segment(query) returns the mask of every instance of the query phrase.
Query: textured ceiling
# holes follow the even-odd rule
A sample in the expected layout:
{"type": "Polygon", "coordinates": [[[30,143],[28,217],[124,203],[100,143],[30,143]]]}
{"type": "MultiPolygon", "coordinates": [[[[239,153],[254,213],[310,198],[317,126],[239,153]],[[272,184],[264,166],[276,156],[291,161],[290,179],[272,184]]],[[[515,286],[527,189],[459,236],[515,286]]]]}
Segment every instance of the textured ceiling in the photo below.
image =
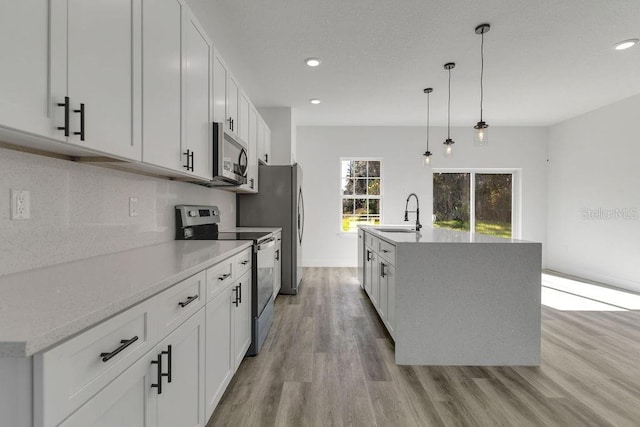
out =
{"type": "Polygon", "coordinates": [[[189,0],[190,5],[256,106],[289,106],[295,109],[298,125],[424,125],[426,108],[423,88],[431,85],[432,124],[446,125],[447,74],[442,65],[452,60],[458,65],[452,72],[452,125],[473,125],[479,118],[480,37],[473,30],[479,23],[489,22],[492,28],[485,36],[485,121],[494,126],[549,125],[640,92],[640,45],[621,52],[612,50],[612,44],[625,39],[640,37],[640,0],[244,0],[189,0]],[[307,67],[302,61],[309,56],[321,57],[322,65],[314,69],[307,67]],[[309,98],[319,98],[323,102],[317,106],[309,105],[309,98]]]}

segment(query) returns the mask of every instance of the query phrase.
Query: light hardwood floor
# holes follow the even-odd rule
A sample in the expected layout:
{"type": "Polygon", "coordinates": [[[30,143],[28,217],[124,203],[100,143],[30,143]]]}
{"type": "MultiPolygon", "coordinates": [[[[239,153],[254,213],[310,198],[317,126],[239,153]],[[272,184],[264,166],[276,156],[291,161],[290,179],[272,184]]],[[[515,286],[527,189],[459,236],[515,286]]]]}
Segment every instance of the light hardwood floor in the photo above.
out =
{"type": "Polygon", "coordinates": [[[542,365],[538,367],[445,367],[396,366],[393,357],[393,343],[364,292],[359,288],[354,268],[306,268],[300,294],[296,296],[277,296],[273,326],[260,355],[244,360],[207,426],[497,426],[640,426],[640,312],[573,312],[542,308],[542,365]]]}

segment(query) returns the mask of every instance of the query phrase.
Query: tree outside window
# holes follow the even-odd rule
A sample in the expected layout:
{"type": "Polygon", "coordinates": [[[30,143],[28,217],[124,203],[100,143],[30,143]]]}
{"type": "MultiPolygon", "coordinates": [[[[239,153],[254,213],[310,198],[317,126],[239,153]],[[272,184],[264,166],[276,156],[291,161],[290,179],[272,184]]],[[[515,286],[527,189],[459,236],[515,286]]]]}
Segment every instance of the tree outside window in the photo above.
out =
{"type": "Polygon", "coordinates": [[[358,225],[378,225],[381,221],[381,160],[368,160],[342,159],[341,164],[341,193],[342,201],[341,232],[355,232],[358,225]]]}

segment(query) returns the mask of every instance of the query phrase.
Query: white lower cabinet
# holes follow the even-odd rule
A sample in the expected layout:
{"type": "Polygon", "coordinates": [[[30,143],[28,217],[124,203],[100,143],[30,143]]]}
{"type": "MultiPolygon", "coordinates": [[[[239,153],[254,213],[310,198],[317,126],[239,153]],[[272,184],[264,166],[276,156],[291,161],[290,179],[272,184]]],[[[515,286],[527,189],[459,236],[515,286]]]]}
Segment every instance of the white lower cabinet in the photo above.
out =
{"type": "Polygon", "coordinates": [[[243,359],[251,343],[251,306],[252,302],[251,289],[251,273],[247,271],[237,282],[237,291],[235,292],[232,310],[233,310],[232,322],[233,338],[233,347],[234,351],[233,356],[233,367],[235,371],[243,359]]]}
{"type": "Polygon", "coordinates": [[[157,379],[156,370],[152,368],[151,362],[157,359],[155,351],[151,351],[146,354],[62,423],[60,427],[85,427],[89,426],[102,427],[124,426],[133,427],[155,427],[157,423],[157,405],[156,392],[151,386],[157,379]]]}
{"type": "Polygon", "coordinates": [[[162,389],[156,388],[158,404],[157,411],[157,427],[204,427],[206,423],[203,404],[204,395],[205,367],[205,311],[201,310],[180,326],[163,341],[158,347],[158,353],[162,360],[162,389]]]}
{"type": "Polygon", "coordinates": [[[277,233],[274,238],[276,239],[275,252],[274,281],[273,279],[274,287],[274,301],[281,288],[282,277],[281,279],[282,267],[282,242],[281,233],[277,233]]]}
{"type": "Polygon", "coordinates": [[[359,230],[365,243],[363,248],[359,245],[358,256],[362,258],[363,266],[363,272],[362,285],[384,324],[392,337],[395,338],[395,317],[396,313],[395,292],[395,257],[396,249],[395,245],[373,236],[369,233],[359,230]]]}
{"type": "Polygon", "coordinates": [[[176,284],[157,295],[50,349],[34,356],[29,368],[33,370],[33,401],[34,427],[76,426],[179,427],[204,427],[214,410],[251,344],[252,271],[250,249],[246,249],[176,284]],[[226,281],[241,276],[233,281],[226,281]]]}
{"type": "Polygon", "coordinates": [[[206,305],[206,348],[205,397],[206,401],[205,410],[207,419],[211,416],[231,379],[233,374],[231,345],[232,347],[232,292],[235,284],[228,287],[206,305]]]}

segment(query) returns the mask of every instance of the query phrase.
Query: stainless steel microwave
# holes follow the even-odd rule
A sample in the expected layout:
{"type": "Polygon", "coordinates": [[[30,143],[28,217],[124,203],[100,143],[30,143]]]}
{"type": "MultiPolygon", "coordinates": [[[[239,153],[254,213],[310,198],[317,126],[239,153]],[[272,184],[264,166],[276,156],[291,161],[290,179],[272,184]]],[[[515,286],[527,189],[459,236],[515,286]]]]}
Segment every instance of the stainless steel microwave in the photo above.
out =
{"type": "Polygon", "coordinates": [[[226,132],[222,123],[213,122],[213,181],[207,184],[209,186],[237,186],[247,183],[247,169],[248,163],[247,148],[241,140],[226,132]]]}

